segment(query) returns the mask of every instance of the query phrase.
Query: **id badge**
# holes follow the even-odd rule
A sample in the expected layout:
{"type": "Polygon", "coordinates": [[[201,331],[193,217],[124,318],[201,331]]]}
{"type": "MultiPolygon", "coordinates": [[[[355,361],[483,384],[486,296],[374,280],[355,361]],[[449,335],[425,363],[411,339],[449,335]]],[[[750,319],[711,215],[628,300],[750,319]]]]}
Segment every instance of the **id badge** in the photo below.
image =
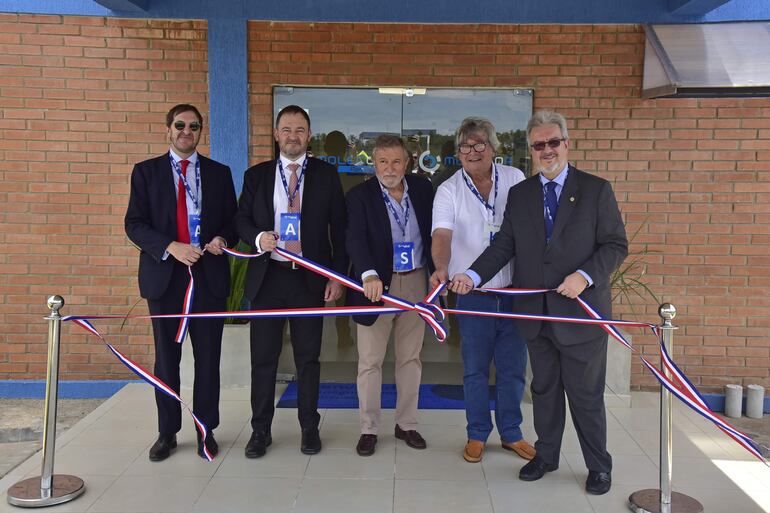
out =
{"type": "Polygon", "coordinates": [[[501,225],[500,223],[496,223],[487,221],[485,223],[485,233],[489,238],[489,242],[492,242],[496,234],[500,231],[501,225]]]}
{"type": "Polygon", "coordinates": [[[300,213],[281,213],[280,239],[286,241],[296,241],[300,240],[300,213]]]}
{"type": "Polygon", "coordinates": [[[200,214],[188,214],[188,224],[190,236],[190,244],[197,247],[200,247],[201,227],[201,219],[200,214]]]}
{"type": "Polygon", "coordinates": [[[402,242],[398,243],[394,243],[393,266],[394,271],[401,272],[409,271],[414,269],[414,242],[402,242]]]}

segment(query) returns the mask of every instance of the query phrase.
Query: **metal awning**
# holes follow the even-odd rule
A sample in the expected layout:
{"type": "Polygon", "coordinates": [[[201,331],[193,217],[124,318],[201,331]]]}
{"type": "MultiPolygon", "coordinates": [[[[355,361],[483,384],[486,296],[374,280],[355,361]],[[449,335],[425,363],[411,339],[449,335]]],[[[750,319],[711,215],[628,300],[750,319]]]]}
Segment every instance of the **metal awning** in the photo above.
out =
{"type": "Polygon", "coordinates": [[[642,98],[675,97],[682,98],[705,97],[770,97],[770,22],[757,22],[686,25],[645,25],[646,38],[642,98]]]}

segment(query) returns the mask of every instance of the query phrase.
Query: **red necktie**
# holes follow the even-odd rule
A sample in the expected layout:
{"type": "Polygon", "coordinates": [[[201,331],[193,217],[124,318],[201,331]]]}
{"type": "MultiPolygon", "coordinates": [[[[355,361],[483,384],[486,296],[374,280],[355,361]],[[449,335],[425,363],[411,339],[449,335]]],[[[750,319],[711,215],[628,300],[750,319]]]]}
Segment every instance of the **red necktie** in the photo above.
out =
{"type": "MultiPolygon", "coordinates": [[[[188,244],[190,243],[190,239],[186,199],[186,191],[184,182],[180,176],[178,183],[177,212],[177,241],[188,244]]],[[[181,169],[182,176],[186,176],[186,171],[189,164],[189,160],[183,160],[179,162],[181,169]]]]}
{"type": "MultiPolygon", "coordinates": [[[[300,213],[301,197],[298,187],[298,178],[297,171],[300,167],[298,163],[292,162],[287,166],[291,173],[289,184],[289,197],[294,199],[288,204],[288,213],[300,213]]],[[[301,242],[298,240],[293,240],[289,241],[286,241],[285,248],[289,251],[297,254],[301,254],[301,242]]]]}

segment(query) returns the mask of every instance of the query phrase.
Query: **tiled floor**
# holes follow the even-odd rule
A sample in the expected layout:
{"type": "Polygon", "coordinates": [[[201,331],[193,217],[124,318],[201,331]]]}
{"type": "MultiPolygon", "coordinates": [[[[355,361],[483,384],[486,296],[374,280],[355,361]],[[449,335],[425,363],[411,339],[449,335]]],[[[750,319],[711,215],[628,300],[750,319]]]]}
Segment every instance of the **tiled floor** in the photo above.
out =
{"type": "MultiPolygon", "coordinates": [[[[170,459],[160,463],[149,463],[146,453],[155,436],[154,396],[146,385],[129,385],[65,433],[57,442],[55,472],[79,476],[86,482],[87,492],[75,501],[48,509],[59,512],[177,512],[222,513],[232,512],[437,513],[543,513],[567,511],[572,513],[627,512],[627,497],[636,490],[657,487],[658,404],[655,393],[633,393],[632,407],[608,405],[608,444],[614,459],[612,492],[602,497],[589,496],[582,490],[586,473],[572,423],[568,422],[559,470],[532,484],[517,480],[517,473],[523,461],[501,449],[493,433],[482,464],[466,464],[459,455],[465,439],[464,411],[429,410],[420,411],[420,430],[430,445],[426,451],[415,451],[394,440],[390,427],[380,437],[375,456],[361,459],[353,450],[359,434],[356,410],[324,410],[321,429],[324,451],[313,457],[299,453],[299,433],[295,410],[278,409],[273,427],[273,443],[264,459],[247,460],[242,451],[250,434],[248,390],[224,389],[221,404],[221,425],[215,432],[222,452],[212,464],[195,455],[195,437],[189,417],[179,439],[180,445],[170,459]]],[[[696,415],[677,407],[675,418],[674,488],[701,501],[706,511],[738,513],[770,512],[770,471],[696,415]]],[[[39,453],[0,480],[1,493],[20,479],[40,474],[39,453]]],[[[534,441],[530,404],[525,404],[525,437],[534,441]]],[[[393,426],[393,410],[383,411],[383,426],[393,426]]],[[[0,512],[21,511],[1,501],[0,512]]]]}

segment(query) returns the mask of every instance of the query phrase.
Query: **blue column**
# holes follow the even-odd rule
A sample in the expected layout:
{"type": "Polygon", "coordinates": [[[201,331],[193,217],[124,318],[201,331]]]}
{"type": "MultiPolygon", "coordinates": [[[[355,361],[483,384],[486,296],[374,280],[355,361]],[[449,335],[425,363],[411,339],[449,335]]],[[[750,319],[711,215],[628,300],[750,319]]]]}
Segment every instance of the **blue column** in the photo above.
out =
{"type": "Polygon", "coordinates": [[[211,155],[213,159],[228,165],[232,171],[237,194],[240,194],[243,181],[243,175],[248,166],[248,146],[249,134],[248,111],[247,38],[247,21],[243,18],[208,18],[208,57],[211,155]]]}

